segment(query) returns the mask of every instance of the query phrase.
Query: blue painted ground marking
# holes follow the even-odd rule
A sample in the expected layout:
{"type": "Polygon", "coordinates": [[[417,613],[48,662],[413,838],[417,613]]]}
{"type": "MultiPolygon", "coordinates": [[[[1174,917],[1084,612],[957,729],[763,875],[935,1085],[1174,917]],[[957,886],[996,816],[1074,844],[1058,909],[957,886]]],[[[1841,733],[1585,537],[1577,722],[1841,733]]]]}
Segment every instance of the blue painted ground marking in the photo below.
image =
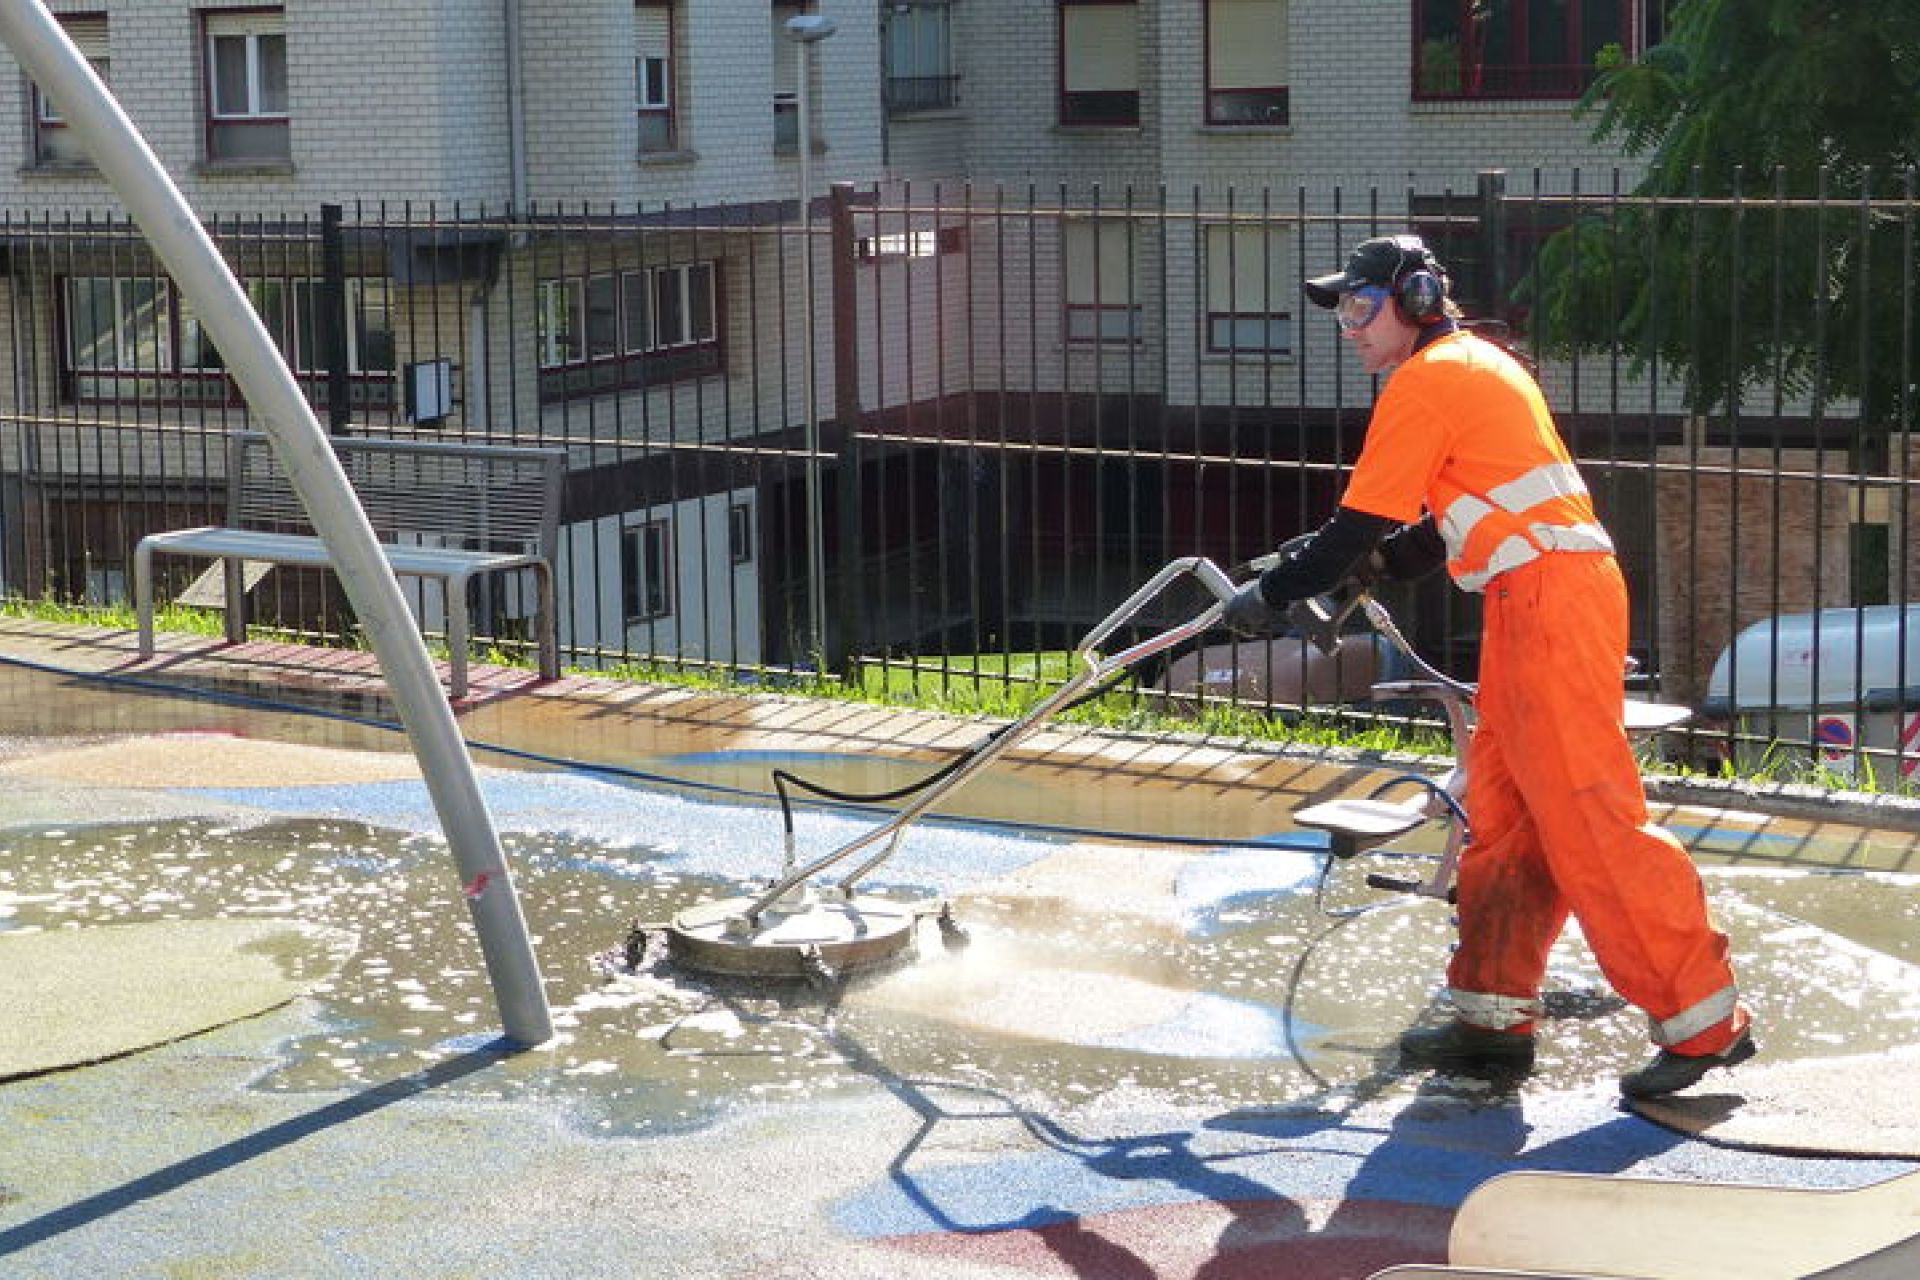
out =
{"type": "MultiPolygon", "coordinates": [[[[1050,1220],[1192,1203],[1258,1199],[1334,1202],[1375,1201],[1446,1209],[1457,1206],[1472,1189],[1498,1174],[1523,1169],[1838,1188],[1859,1187],[1916,1168],[1912,1162],[1807,1158],[1741,1151],[1694,1141],[1619,1110],[1608,1089],[1487,1107],[1381,1104],[1360,1112],[1227,1113],[1186,1131],[1171,1127],[1138,1139],[1075,1136],[1045,1125],[1032,1127],[1035,1149],[983,1162],[906,1164],[834,1207],[834,1219],[845,1231],[868,1238],[1042,1226],[1050,1220]]],[[[965,1125],[966,1115],[935,1123],[965,1125]]]]}

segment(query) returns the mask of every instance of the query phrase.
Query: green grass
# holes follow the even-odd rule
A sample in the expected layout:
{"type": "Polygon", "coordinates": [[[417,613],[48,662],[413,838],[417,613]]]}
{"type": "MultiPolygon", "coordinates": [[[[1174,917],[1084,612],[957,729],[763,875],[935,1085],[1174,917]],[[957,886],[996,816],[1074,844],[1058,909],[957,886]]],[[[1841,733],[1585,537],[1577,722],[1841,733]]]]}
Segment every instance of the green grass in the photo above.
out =
{"type": "MultiPolygon", "coordinates": [[[[741,672],[698,664],[670,662],[620,662],[576,670],[602,677],[728,694],[780,693],[785,695],[923,710],[959,716],[1018,719],[1071,678],[1073,655],[1065,650],[1033,653],[954,656],[938,660],[864,661],[846,678],[801,672],[741,672]]],[[[1438,725],[1397,721],[1368,722],[1351,715],[1276,716],[1241,704],[1215,703],[1175,712],[1124,682],[1112,691],[1065,710],[1060,720],[1091,727],[1146,734],[1178,732],[1222,738],[1350,750],[1368,754],[1406,753],[1444,757],[1453,753],[1449,738],[1438,725]]],[[[1888,787],[1863,768],[1855,778],[1808,759],[1806,750],[1773,743],[1757,764],[1738,769],[1731,760],[1714,767],[1659,761],[1647,765],[1648,771],[1683,777],[1710,777],[1765,785],[1787,783],[1834,791],[1915,795],[1920,789],[1910,784],[1888,787]]],[[[0,616],[132,630],[137,624],[131,606],[97,606],[0,598],[0,616]]],[[[156,611],[157,630],[220,636],[224,621],[220,611],[167,605],[156,611]]],[[[503,667],[532,665],[524,649],[491,647],[475,654],[478,661],[503,667]]],[[[313,637],[259,628],[261,634],[322,644],[313,637]]],[[[444,656],[443,640],[429,636],[429,648],[444,656]]]]}
{"type": "MultiPolygon", "coordinates": [[[[806,673],[737,673],[723,668],[672,662],[619,662],[577,670],[607,678],[724,693],[776,693],[924,710],[953,715],[1014,719],[1024,716],[1072,676],[1073,654],[1064,651],[956,656],[935,662],[865,661],[847,678],[806,673]]],[[[1370,728],[1327,716],[1282,719],[1248,707],[1217,703],[1183,715],[1152,704],[1123,683],[1118,689],[1066,710],[1059,718],[1068,723],[1140,733],[1176,732],[1368,751],[1447,755],[1451,751],[1444,734],[1417,726],[1382,725],[1370,728]]],[[[131,630],[138,624],[131,605],[88,605],[9,598],[0,600],[0,615],[57,623],[131,630]]],[[[214,637],[224,632],[222,611],[167,604],[156,609],[156,630],[214,637]]],[[[522,649],[493,647],[476,652],[476,660],[493,666],[530,666],[532,661],[522,649]]],[[[325,641],[255,626],[256,634],[321,643],[325,641]]],[[[430,635],[429,649],[444,656],[444,640],[430,635]]],[[[334,643],[364,649],[364,641],[334,643]]]]}

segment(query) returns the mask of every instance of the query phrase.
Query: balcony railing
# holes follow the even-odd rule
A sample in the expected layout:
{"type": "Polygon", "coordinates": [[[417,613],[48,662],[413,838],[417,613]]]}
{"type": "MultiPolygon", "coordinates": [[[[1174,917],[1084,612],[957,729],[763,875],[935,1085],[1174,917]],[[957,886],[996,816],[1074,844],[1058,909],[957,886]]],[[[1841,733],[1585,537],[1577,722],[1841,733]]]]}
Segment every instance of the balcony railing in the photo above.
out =
{"type": "Polygon", "coordinates": [[[947,109],[958,106],[960,77],[956,75],[934,76],[892,76],[885,81],[884,98],[886,110],[894,115],[947,109]]]}

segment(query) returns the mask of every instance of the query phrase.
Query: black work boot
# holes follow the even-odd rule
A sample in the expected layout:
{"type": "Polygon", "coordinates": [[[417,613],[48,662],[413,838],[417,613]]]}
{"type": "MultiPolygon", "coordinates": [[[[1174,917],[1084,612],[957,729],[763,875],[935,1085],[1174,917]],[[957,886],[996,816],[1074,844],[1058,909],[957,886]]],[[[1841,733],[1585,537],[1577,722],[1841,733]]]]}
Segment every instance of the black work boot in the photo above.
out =
{"type": "Polygon", "coordinates": [[[1645,1067],[1620,1077],[1620,1091],[1628,1099],[1648,1099],[1664,1096],[1687,1088],[1697,1083],[1714,1067],[1731,1067],[1751,1059],[1758,1052],[1749,1029],[1743,1029],[1733,1043],[1720,1052],[1702,1055],[1683,1055],[1663,1048],[1645,1067]]]}
{"type": "Polygon", "coordinates": [[[1490,1029],[1456,1019],[1445,1025],[1434,1028],[1417,1028],[1401,1034],[1399,1045],[1402,1060],[1411,1064],[1471,1070],[1514,1072],[1531,1070],[1534,1059],[1534,1037],[1529,1033],[1490,1029]]]}

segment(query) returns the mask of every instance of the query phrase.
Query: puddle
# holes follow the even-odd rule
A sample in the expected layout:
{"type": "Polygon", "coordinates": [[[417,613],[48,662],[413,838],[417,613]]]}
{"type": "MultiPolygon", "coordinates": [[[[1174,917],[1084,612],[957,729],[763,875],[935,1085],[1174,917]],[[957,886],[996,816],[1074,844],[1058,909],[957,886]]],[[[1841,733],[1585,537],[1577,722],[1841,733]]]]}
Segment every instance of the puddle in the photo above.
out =
{"type": "MultiPolygon", "coordinates": [[[[778,814],[563,773],[487,771],[484,784],[547,980],[558,1036],[549,1044],[443,1086],[461,1095],[563,1101],[588,1129],[612,1134],[700,1126],[740,1102],[820,1098],[850,1090],[978,1087],[1010,1101],[1093,1109],[1114,1098],[1224,1111],[1278,1109],[1416,1083],[1391,1071],[1394,1037],[1432,1012],[1453,931],[1448,907],[1429,900],[1388,899],[1363,887],[1367,871],[1406,868],[1378,857],[1340,864],[1322,887],[1318,855],[1306,850],[1143,846],[939,824],[914,829],[872,890],[951,897],[973,945],[950,953],[928,923],[917,960],[829,995],[803,985],[715,979],[670,968],[658,938],[632,972],[609,966],[631,920],[664,921],[686,907],[752,890],[779,865],[778,814]]],[[[360,947],[306,1003],[314,1030],[284,1044],[256,1087],[285,1091],[358,1089],[492,1043],[497,1014],[457,876],[418,781],[224,778],[215,767],[188,785],[67,788],[68,821],[53,821],[63,792],[41,779],[33,806],[0,814],[0,931],[219,916],[299,920],[356,934],[360,947]],[[118,814],[167,810],[146,821],[104,821],[118,814]]],[[[1840,1056],[1913,1042],[1920,1025],[1920,903],[1915,876],[1773,870],[1771,845],[1765,869],[1707,868],[1710,900],[1727,929],[1770,1056],[1840,1056]]],[[[1645,1058],[1643,1019],[1612,998],[1576,934],[1557,948],[1534,1088],[1604,1083],[1645,1058]]],[[[127,731],[186,731],[352,749],[394,745],[394,735],[362,726],[143,698],[119,706],[87,694],[57,723],[67,742],[112,742],[127,731]]],[[[0,756],[18,762],[55,746],[39,696],[0,705],[0,756]]],[[[807,851],[824,851],[876,819],[810,812],[802,820],[807,851]]],[[[1072,798],[1076,816],[1098,806],[1083,787],[1072,798]]],[[[1750,856],[1759,838],[1745,835],[1730,862],[1750,856]]]]}
{"type": "MultiPolygon", "coordinates": [[[[1452,932],[1440,903],[1398,902],[1332,921],[1297,884],[1256,886],[1174,924],[1154,915],[1074,911],[980,891],[957,899],[974,944],[950,954],[927,924],[919,961],[857,983],[832,998],[805,986],[714,979],[669,968],[657,941],[632,973],[604,967],[630,919],[663,920],[690,905],[741,892],[744,882],[689,870],[686,841],[616,843],[548,832],[509,832],[502,838],[548,981],[558,1037],[451,1090],[568,1101],[586,1126],[611,1133],[701,1124],[738,1101],[819,1097],[892,1079],[977,1082],[1008,1098],[1076,1102],[1122,1092],[1185,1107],[1258,1108],[1381,1083],[1394,1035],[1427,1011],[1452,932]]],[[[259,1087],[286,1090],[358,1088],[392,1077],[396,1062],[428,1063],[490,1042],[496,1014],[449,856],[440,838],[336,818],[277,818],[253,824],[193,821],[11,832],[0,882],[0,929],[228,915],[297,919],[357,933],[361,947],[311,999],[321,1030],[290,1043],[259,1087]]],[[[1746,986],[1776,1052],[1853,1053],[1912,1040],[1920,1012],[1920,969],[1913,967],[1913,886],[1899,878],[1741,873],[1709,876],[1716,909],[1733,932],[1746,986]],[[1830,930],[1857,926],[1863,940],[1837,938],[1830,930]]],[[[1638,1015],[1610,1001],[1583,948],[1569,940],[1556,955],[1554,1018],[1543,1036],[1538,1077],[1555,1084],[1599,1079],[1635,1064],[1644,1053],[1638,1015]]],[[[605,787],[597,822],[661,823],[679,802],[605,787]]],[[[577,801],[579,782],[524,777],[515,788],[554,786],[577,801]]],[[[996,838],[1030,860],[1058,846],[996,838]]],[[[732,810],[707,806],[705,821],[725,823],[732,810]]]]}

